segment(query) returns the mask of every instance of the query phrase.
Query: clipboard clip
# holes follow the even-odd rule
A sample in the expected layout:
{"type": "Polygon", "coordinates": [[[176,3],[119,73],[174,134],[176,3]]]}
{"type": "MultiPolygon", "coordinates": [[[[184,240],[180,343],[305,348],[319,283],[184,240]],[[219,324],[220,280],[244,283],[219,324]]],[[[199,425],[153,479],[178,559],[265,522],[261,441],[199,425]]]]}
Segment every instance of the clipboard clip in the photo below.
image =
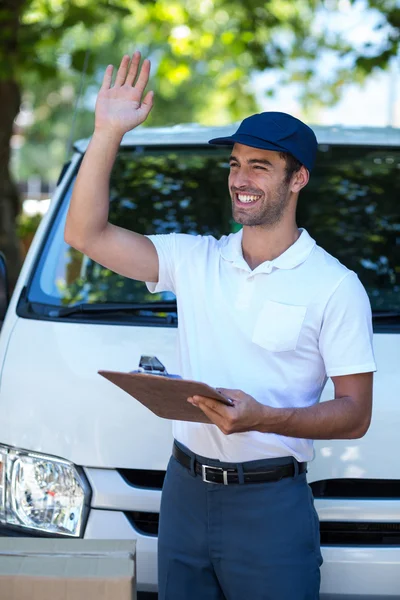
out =
{"type": "Polygon", "coordinates": [[[181,379],[181,376],[177,375],[169,374],[166,369],[166,368],[156,356],[152,356],[142,355],[139,362],[139,366],[137,370],[130,372],[133,373],[143,373],[151,375],[163,376],[176,379],[181,379]]]}

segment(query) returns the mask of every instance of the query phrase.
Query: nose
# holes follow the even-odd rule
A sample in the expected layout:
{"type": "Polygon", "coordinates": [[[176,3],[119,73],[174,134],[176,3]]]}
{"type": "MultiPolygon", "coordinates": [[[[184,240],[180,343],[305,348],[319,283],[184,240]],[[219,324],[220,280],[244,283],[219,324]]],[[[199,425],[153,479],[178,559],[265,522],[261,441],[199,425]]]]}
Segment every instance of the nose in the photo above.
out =
{"type": "Polygon", "coordinates": [[[232,173],[230,179],[231,187],[238,189],[244,189],[250,186],[251,181],[247,170],[242,168],[235,170],[235,173],[232,173]]]}

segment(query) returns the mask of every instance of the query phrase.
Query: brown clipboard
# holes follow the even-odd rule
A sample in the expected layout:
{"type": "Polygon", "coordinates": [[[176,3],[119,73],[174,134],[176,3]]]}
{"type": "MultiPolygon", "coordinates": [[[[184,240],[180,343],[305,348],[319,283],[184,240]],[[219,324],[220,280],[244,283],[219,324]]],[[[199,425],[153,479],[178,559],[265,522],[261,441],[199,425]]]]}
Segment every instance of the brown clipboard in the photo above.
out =
{"type": "Polygon", "coordinates": [[[202,423],[207,423],[211,422],[201,410],[188,402],[187,398],[196,395],[206,396],[217,400],[229,406],[234,403],[208,384],[195,381],[182,379],[175,379],[163,376],[141,373],[129,373],[103,370],[99,370],[98,373],[122,389],[161,418],[202,423]]]}

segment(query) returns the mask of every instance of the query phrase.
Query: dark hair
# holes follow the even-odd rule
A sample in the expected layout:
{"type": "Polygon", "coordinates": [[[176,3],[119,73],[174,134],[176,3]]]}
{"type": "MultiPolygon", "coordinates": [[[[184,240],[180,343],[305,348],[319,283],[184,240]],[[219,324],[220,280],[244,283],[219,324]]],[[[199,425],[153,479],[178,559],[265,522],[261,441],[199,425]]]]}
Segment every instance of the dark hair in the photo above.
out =
{"type": "Polygon", "coordinates": [[[279,154],[282,159],[286,161],[286,173],[285,182],[289,182],[291,178],[294,173],[299,171],[303,164],[291,154],[286,152],[280,152],[279,154]]]}

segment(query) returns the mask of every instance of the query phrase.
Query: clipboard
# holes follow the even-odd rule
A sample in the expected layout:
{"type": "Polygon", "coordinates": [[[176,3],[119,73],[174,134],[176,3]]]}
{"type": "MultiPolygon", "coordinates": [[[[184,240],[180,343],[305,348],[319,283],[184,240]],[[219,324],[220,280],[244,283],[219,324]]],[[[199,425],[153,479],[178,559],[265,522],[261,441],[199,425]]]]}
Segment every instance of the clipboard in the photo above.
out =
{"type": "Polygon", "coordinates": [[[196,395],[206,396],[219,401],[228,406],[232,406],[234,402],[207,384],[195,381],[182,379],[175,379],[163,376],[145,373],[130,373],[102,370],[98,370],[99,374],[129,394],[159,417],[168,419],[204,423],[212,423],[199,408],[186,401],[188,397],[196,395]]]}

